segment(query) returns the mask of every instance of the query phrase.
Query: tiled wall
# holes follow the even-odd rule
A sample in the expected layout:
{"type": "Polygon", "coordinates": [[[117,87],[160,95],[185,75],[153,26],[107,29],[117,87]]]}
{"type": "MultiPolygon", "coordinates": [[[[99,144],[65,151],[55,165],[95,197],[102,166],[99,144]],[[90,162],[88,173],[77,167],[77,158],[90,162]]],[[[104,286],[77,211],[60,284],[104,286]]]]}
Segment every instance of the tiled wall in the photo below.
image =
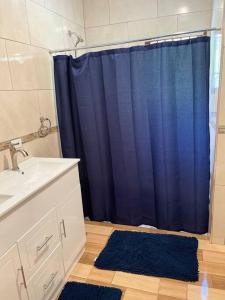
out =
{"type": "MultiPolygon", "coordinates": [[[[211,177],[213,174],[214,161],[215,151],[216,132],[217,112],[218,97],[219,89],[219,85],[220,71],[221,61],[222,39],[222,34],[219,30],[211,33],[211,45],[210,54],[211,52],[210,59],[210,84],[209,97],[210,95],[209,104],[209,117],[210,139],[210,163],[211,177]]],[[[212,20],[211,25],[213,27],[222,27],[222,18],[221,11],[218,10],[217,7],[223,5],[220,0],[213,0],[212,20]]]]}
{"type": "MultiPolygon", "coordinates": [[[[86,32],[86,43],[93,44],[131,39],[142,38],[181,31],[186,31],[211,27],[212,4],[212,0],[137,0],[84,0],[84,9],[86,32]]],[[[222,1],[220,0],[217,4],[218,13],[222,16],[222,1]]]]}
{"type": "MultiPolygon", "coordinates": [[[[85,37],[83,13],[83,0],[0,0],[0,105],[1,109],[0,116],[0,143],[5,141],[37,131],[40,125],[39,116],[49,117],[52,122],[52,126],[56,126],[56,117],[51,69],[51,57],[48,53],[49,49],[73,47],[73,44],[67,33],[68,30],[75,31],[85,37]]],[[[60,155],[57,133],[52,133],[48,137],[40,139],[24,144],[24,148],[34,156],[45,156],[54,157],[60,155]]],[[[9,166],[9,150],[0,151],[0,170],[9,166]]]]}
{"type": "Polygon", "coordinates": [[[218,109],[217,118],[217,131],[218,131],[216,144],[216,148],[215,167],[213,184],[212,197],[212,216],[211,241],[214,243],[225,244],[225,27],[224,29],[225,22],[225,18],[223,23],[222,52],[222,64],[220,74],[219,97],[218,109]]]}

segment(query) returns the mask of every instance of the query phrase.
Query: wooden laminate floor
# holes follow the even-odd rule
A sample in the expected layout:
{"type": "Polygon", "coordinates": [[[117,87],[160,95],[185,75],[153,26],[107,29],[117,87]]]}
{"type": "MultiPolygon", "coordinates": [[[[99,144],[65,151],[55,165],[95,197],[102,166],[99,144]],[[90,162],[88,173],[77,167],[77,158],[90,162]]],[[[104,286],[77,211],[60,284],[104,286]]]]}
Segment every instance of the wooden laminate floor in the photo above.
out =
{"type": "Polygon", "coordinates": [[[155,230],[135,227],[94,222],[86,222],[87,242],[85,251],[79,262],[74,269],[69,277],[69,281],[76,281],[90,283],[98,285],[117,287],[123,290],[123,300],[225,300],[225,246],[215,245],[210,245],[207,237],[182,233],[177,233],[160,230],[155,230]],[[199,248],[198,253],[200,277],[199,282],[193,283],[188,283],[180,281],[162,278],[138,275],[128,273],[111,271],[99,270],[93,266],[94,261],[105,245],[110,235],[115,229],[124,230],[135,230],[147,232],[168,233],[189,236],[196,236],[199,240],[199,248]]]}

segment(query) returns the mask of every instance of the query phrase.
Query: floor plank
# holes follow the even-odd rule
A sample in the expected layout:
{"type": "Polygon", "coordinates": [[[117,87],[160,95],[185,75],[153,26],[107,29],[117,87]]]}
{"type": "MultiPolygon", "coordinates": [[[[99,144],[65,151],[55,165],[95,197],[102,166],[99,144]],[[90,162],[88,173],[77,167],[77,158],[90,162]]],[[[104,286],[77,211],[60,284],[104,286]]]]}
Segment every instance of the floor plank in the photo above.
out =
{"type": "Polygon", "coordinates": [[[112,226],[103,226],[93,225],[89,223],[87,223],[86,226],[86,232],[89,233],[93,233],[97,234],[104,235],[108,236],[112,232],[113,228],[112,226]]]}
{"type": "Polygon", "coordinates": [[[112,282],[115,275],[115,272],[111,271],[96,269],[98,268],[93,267],[88,277],[88,279],[93,280],[100,282],[106,283],[110,283],[112,282]]]}
{"type": "Polygon", "coordinates": [[[161,295],[163,295],[173,297],[178,299],[185,300],[187,297],[187,290],[188,284],[184,282],[173,280],[165,279],[161,279],[160,281],[159,292],[157,292],[161,295]]]}
{"type": "Polygon", "coordinates": [[[196,235],[182,232],[170,232],[165,230],[161,230],[131,226],[86,221],[87,242],[85,251],[79,262],[72,271],[68,281],[73,281],[84,282],[99,285],[116,287],[121,289],[123,293],[122,300],[207,300],[225,300],[225,246],[210,244],[207,236],[196,235]],[[199,266],[199,281],[195,283],[188,283],[170,279],[153,277],[120,272],[116,272],[98,269],[94,267],[94,262],[99,254],[105,246],[111,234],[115,230],[141,231],[144,232],[164,234],[174,234],[184,236],[195,236],[199,242],[198,254],[199,266]]]}
{"type": "Polygon", "coordinates": [[[131,288],[148,292],[153,293],[158,293],[160,279],[156,277],[154,277],[139,275],[122,272],[116,272],[114,277],[112,283],[117,285],[120,286],[131,288]]]}
{"type": "Polygon", "coordinates": [[[187,300],[224,300],[225,298],[225,291],[217,289],[209,288],[207,286],[203,287],[200,287],[192,285],[188,285],[188,289],[187,300]]]}
{"type": "Polygon", "coordinates": [[[93,266],[87,264],[79,263],[75,266],[75,267],[71,273],[71,276],[75,276],[77,277],[86,279],[89,275],[93,267],[93,266]]]}
{"type": "Polygon", "coordinates": [[[157,300],[157,294],[152,294],[138,290],[136,290],[128,288],[128,290],[127,288],[124,294],[123,300],[157,300]]]}

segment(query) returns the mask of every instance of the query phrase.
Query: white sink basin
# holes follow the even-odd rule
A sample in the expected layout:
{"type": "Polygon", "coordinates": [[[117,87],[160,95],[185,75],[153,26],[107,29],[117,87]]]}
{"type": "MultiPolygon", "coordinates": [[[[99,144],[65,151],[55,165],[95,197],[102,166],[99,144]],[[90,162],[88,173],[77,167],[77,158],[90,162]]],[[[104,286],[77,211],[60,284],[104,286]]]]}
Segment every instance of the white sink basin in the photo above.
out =
{"type": "Polygon", "coordinates": [[[0,217],[4,210],[4,207],[8,212],[11,202],[11,208],[18,204],[32,194],[36,192],[47,184],[79,162],[79,159],[73,159],[51,158],[31,158],[19,164],[20,171],[6,170],[0,173],[0,217]]]}

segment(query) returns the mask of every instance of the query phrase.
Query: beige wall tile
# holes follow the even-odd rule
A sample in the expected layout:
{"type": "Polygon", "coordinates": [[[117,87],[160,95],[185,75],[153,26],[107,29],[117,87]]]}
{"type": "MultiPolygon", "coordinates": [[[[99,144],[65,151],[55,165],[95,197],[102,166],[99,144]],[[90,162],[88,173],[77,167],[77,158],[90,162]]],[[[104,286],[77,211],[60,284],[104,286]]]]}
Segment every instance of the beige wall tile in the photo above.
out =
{"type": "Polygon", "coordinates": [[[225,185],[225,135],[223,134],[219,134],[217,138],[217,146],[216,153],[215,172],[215,183],[218,185],[225,185]]]}
{"type": "Polygon", "coordinates": [[[10,39],[27,43],[29,43],[29,33],[27,21],[26,8],[26,1],[24,0],[0,0],[0,37],[10,39]]]}
{"type": "Polygon", "coordinates": [[[213,204],[212,213],[213,211],[212,228],[212,243],[219,244],[225,244],[225,220],[224,216],[225,208],[225,197],[224,199],[225,191],[225,186],[220,186],[216,185],[214,189],[213,204]]]}
{"type": "Polygon", "coordinates": [[[162,34],[166,34],[173,33],[177,31],[177,16],[170,16],[168,17],[164,17],[152,19],[137,21],[128,23],[128,35],[129,39],[143,38],[147,37],[156,36],[162,34]]]}
{"type": "Polygon", "coordinates": [[[45,5],[45,1],[47,0],[30,0],[33,2],[43,6],[45,5]]]}
{"type": "Polygon", "coordinates": [[[3,109],[1,110],[0,127],[0,142],[1,142],[28,134],[34,132],[38,129],[40,124],[39,119],[38,100],[37,96],[37,92],[33,91],[0,91],[0,104],[3,109]]]}
{"type": "MultiPolygon", "coordinates": [[[[68,34],[69,29],[70,31],[74,32],[79,35],[83,38],[84,42],[80,43],[79,42],[79,46],[85,45],[85,31],[83,27],[81,25],[73,23],[69,21],[64,19],[63,22],[63,35],[65,48],[74,48],[75,44],[77,40],[77,39],[76,35],[71,36],[71,38],[68,34]]],[[[71,54],[70,52],[69,54],[71,54]]]]}
{"type": "Polygon", "coordinates": [[[35,70],[38,89],[51,89],[53,88],[52,75],[52,59],[47,50],[41,48],[35,47],[31,47],[31,53],[32,53],[35,70]]]}
{"type": "Polygon", "coordinates": [[[225,298],[225,291],[223,290],[221,290],[209,288],[206,286],[201,287],[201,286],[188,285],[188,291],[187,300],[201,300],[205,299],[210,300],[224,300],[225,298]]]}
{"type": "Polygon", "coordinates": [[[122,24],[117,24],[106,26],[95,27],[89,28],[86,29],[86,44],[94,44],[112,42],[129,39],[128,38],[127,29],[127,24],[125,23],[120,23],[122,24]]]}
{"type": "Polygon", "coordinates": [[[223,55],[222,62],[221,80],[220,90],[219,103],[219,114],[218,119],[219,125],[225,125],[225,55],[223,55]]]}
{"type": "Polygon", "coordinates": [[[212,19],[211,23],[212,27],[222,27],[223,15],[223,8],[219,8],[221,9],[214,9],[212,15],[212,19]]]}
{"type": "Polygon", "coordinates": [[[171,15],[178,14],[193,12],[208,10],[212,9],[212,5],[211,0],[162,0],[158,0],[158,15],[161,16],[171,15]]]}
{"type": "Polygon", "coordinates": [[[62,0],[47,0],[47,1],[45,0],[45,7],[50,10],[56,13],[64,16],[64,4],[62,0]]]}
{"type": "Polygon", "coordinates": [[[122,286],[131,288],[148,292],[153,293],[157,293],[158,291],[160,279],[155,277],[145,276],[121,272],[116,272],[116,273],[113,279],[112,283],[119,286],[122,286]]]}
{"type": "MultiPolygon", "coordinates": [[[[85,39],[83,11],[83,0],[0,0],[0,36],[9,40],[6,41],[0,38],[0,101],[3,113],[0,119],[0,141],[6,140],[37,131],[40,125],[39,117],[42,115],[50,118],[54,127],[56,123],[54,98],[52,92],[52,61],[47,49],[63,48],[67,46],[73,46],[73,42],[68,37],[67,33],[68,29],[77,32],[85,39]],[[12,93],[2,92],[13,89],[12,93]]],[[[39,146],[39,142],[35,141],[31,143],[35,155],[46,156],[59,156],[59,149],[57,135],[52,135],[52,137],[41,139],[42,150],[34,148],[39,146]],[[52,139],[55,146],[55,150],[52,149],[52,139]]]]}
{"type": "Polygon", "coordinates": [[[59,144],[59,140],[58,133],[51,133],[46,137],[37,139],[31,142],[24,144],[24,147],[28,152],[30,156],[41,157],[51,157],[55,158],[57,157],[61,157],[59,144]]]}
{"type": "Polygon", "coordinates": [[[39,90],[38,93],[38,100],[39,104],[40,116],[46,117],[50,119],[51,123],[52,126],[56,126],[56,114],[55,99],[53,94],[53,90],[39,90]]]}
{"type": "Polygon", "coordinates": [[[9,169],[11,167],[10,158],[10,154],[9,150],[3,150],[5,151],[0,151],[0,172],[6,169],[9,169]]]}
{"type": "Polygon", "coordinates": [[[74,20],[74,13],[73,0],[47,0],[45,3],[46,8],[47,8],[52,11],[70,20],[74,20]]]}
{"type": "Polygon", "coordinates": [[[37,79],[32,51],[31,50],[31,46],[29,45],[11,41],[6,41],[6,46],[8,57],[12,81],[13,89],[18,90],[28,90],[37,89],[38,87],[37,79]]]}
{"type": "Polygon", "coordinates": [[[9,65],[7,56],[6,49],[5,41],[6,40],[0,39],[0,90],[10,90],[12,89],[12,85],[10,75],[9,65]]]}
{"type": "Polygon", "coordinates": [[[110,23],[117,23],[143,19],[157,17],[157,0],[138,0],[140,1],[132,0],[109,0],[110,2],[110,23]]]}
{"type": "Polygon", "coordinates": [[[63,26],[63,18],[36,4],[28,0],[27,1],[28,20],[30,31],[31,41],[32,45],[34,45],[50,49],[60,49],[64,48],[62,28],[63,26]]]}
{"type": "Polygon", "coordinates": [[[224,0],[214,0],[212,1],[213,7],[213,9],[222,8],[223,8],[224,4],[224,0]]]}
{"type": "Polygon", "coordinates": [[[87,27],[96,26],[109,24],[110,23],[109,12],[109,1],[107,0],[84,0],[84,6],[85,26],[87,27]]]}
{"type": "Polygon", "coordinates": [[[194,13],[180,14],[178,17],[178,31],[187,31],[201,29],[210,28],[211,26],[211,11],[207,11],[209,12],[200,12],[194,13]]]}
{"type": "Polygon", "coordinates": [[[73,0],[73,4],[74,18],[74,22],[83,26],[84,26],[84,15],[83,0],[73,0]]]}
{"type": "Polygon", "coordinates": [[[74,9],[74,7],[73,0],[69,0],[65,1],[66,0],[61,0],[63,3],[63,13],[62,15],[66,18],[74,22],[75,22],[74,9]]]}

